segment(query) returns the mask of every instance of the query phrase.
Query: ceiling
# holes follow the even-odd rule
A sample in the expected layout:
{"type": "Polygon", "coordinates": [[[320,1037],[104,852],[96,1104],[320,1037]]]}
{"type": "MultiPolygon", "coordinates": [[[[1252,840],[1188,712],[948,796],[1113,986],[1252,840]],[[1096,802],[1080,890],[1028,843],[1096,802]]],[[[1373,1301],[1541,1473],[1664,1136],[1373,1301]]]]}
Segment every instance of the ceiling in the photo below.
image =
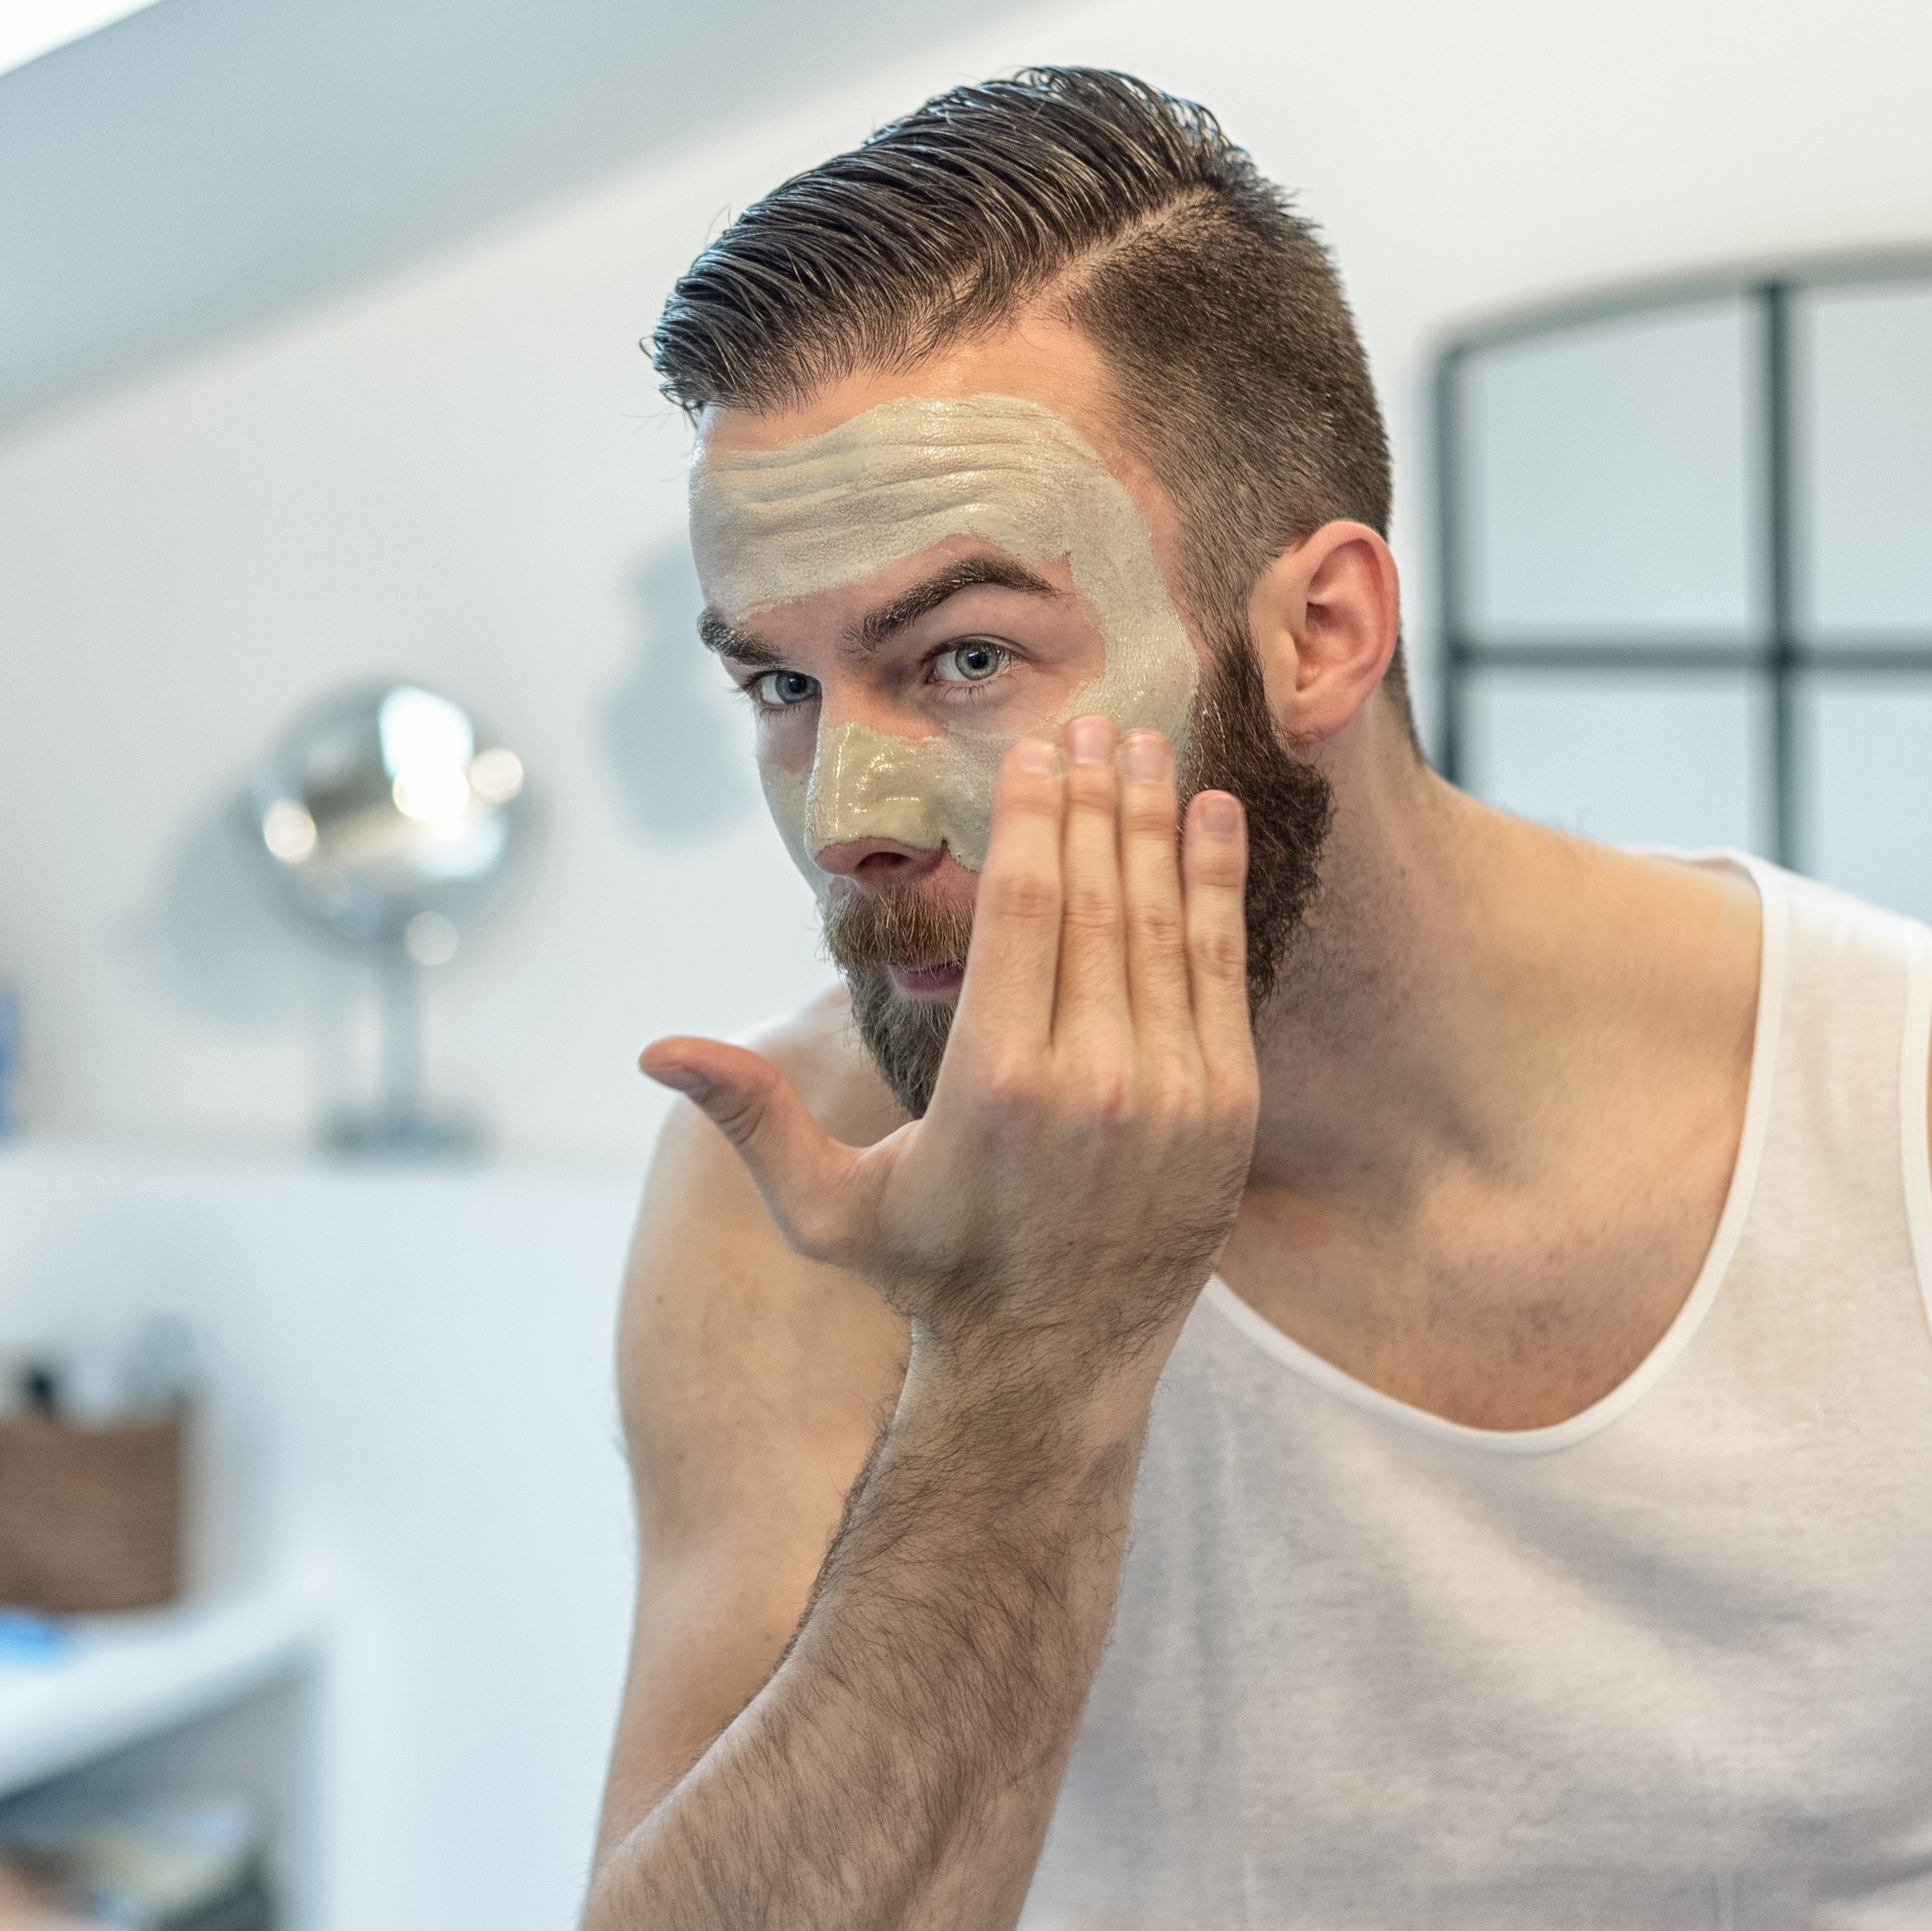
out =
{"type": "Polygon", "coordinates": [[[13,0],[0,15],[0,73],[8,71],[61,46],[78,40],[148,5],[157,0],[13,0]]]}
{"type": "Polygon", "coordinates": [[[586,182],[852,72],[1020,8],[1023,0],[164,0],[0,77],[0,435],[207,346],[392,270],[586,182]]]}

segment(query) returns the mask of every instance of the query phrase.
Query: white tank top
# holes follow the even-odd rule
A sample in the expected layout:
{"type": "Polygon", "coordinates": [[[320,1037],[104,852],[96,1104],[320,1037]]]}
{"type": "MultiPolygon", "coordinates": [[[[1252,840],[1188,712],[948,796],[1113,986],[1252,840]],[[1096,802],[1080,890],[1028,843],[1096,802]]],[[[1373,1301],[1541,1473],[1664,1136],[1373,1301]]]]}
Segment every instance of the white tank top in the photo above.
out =
{"type": "Polygon", "coordinates": [[[1710,1251],[1681,1313],[1638,1370],[1604,1399],[1562,1424],[1514,1433],[1459,1427],[1373,1391],[1287,1338],[1215,1280],[1190,1318],[1157,1393],[1117,1610],[1023,1923],[1026,1931],[1778,1931],[1932,1927],[1932,1197],[1926,1131],[1932,931],[1754,861],[1707,854],[1698,861],[1747,865],[1764,904],[1762,970],[1747,1113],[1736,1168],[1710,1251]]]}

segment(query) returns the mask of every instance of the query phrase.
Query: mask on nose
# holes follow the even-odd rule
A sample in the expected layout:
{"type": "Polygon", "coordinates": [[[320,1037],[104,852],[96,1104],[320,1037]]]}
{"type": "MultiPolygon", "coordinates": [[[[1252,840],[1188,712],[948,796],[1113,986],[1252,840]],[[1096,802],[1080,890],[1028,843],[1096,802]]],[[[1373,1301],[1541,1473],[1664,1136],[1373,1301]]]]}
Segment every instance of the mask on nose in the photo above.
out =
{"type": "MultiPolygon", "coordinates": [[[[733,620],[862,579],[954,537],[976,536],[1024,562],[1064,561],[1103,637],[1104,669],[1035,730],[1046,736],[1083,712],[1105,714],[1122,729],[1157,728],[1182,752],[1198,673],[1195,651],[1168,595],[1146,523],[1131,495],[1074,430],[1052,411],[1024,399],[988,395],[963,399],[906,399],[882,404],[821,434],[771,450],[737,452],[695,466],[692,483],[693,551],[711,605],[733,620]]],[[[881,837],[924,850],[944,847],[969,870],[984,865],[997,768],[1017,735],[951,725],[916,739],[846,721],[822,724],[810,771],[763,767],[765,792],[788,850],[822,898],[830,881],[816,857],[833,844],[881,837]]]]}
{"type": "Polygon", "coordinates": [[[820,726],[810,772],[786,771],[767,761],[760,772],[768,806],[796,863],[815,885],[827,876],[816,860],[830,846],[869,838],[888,838],[920,850],[947,847],[961,864],[977,871],[982,863],[989,833],[993,780],[1011,736],[955,727],[917,740],[881,732],[858,722],[820,726]]]}

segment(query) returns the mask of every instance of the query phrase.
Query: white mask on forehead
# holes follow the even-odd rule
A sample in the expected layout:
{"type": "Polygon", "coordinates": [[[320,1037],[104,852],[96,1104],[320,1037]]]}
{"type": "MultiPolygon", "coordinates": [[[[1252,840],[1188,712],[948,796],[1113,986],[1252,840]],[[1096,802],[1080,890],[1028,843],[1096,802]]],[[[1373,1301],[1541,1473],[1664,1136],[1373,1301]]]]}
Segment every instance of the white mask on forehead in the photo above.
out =
{"type": "MultiPolygon", "coordinates": [[[[1064,421],[1043,406],[1016,397],[987,394],[964,399],[906,399],[880,405],[821,434],[778,448],[701,459],[692,472],[693,550],[710,606],[730,621],[859,580],[955,536],[975,536],[1025,562],[1064,561],[1104,639],[1104,670],[1035,729],[1043,735],[1081,713],[1105,713],[1122,728],[1159,728],[1181,750],[1198,674],[1195,651],[1169,596],[1144,520],[1129,491],[1064,421]]],[[[813,860],[830,844],[877,836],[928,850],[944,844],[961,864],[977,871],[985,859],[996,768],[1016,736],[953,724],[916,738],[822,719],[810,772],[763,767],[765,795],[794,861],[821,894],[830,881],[813,860]]]]}

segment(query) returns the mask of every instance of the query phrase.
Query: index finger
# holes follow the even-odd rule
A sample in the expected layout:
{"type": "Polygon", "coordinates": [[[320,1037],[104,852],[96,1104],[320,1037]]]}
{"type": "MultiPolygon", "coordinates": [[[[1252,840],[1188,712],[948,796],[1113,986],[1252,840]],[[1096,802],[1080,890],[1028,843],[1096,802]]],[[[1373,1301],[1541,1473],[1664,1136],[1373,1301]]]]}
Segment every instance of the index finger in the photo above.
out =
{"type": "Polygon", "coordinates": [[[1061,896],[1061,837],[1065,800],[1055,747],[1043,740],[1023,739],[1006,754],[995,782],[992,833],[975,899],[972,936],[951,1039],[954,1045],[971,1050],[996,1028],[1006,1036],[1044,1050],[1050,1038],[1059,953],[1061,896]]]}

